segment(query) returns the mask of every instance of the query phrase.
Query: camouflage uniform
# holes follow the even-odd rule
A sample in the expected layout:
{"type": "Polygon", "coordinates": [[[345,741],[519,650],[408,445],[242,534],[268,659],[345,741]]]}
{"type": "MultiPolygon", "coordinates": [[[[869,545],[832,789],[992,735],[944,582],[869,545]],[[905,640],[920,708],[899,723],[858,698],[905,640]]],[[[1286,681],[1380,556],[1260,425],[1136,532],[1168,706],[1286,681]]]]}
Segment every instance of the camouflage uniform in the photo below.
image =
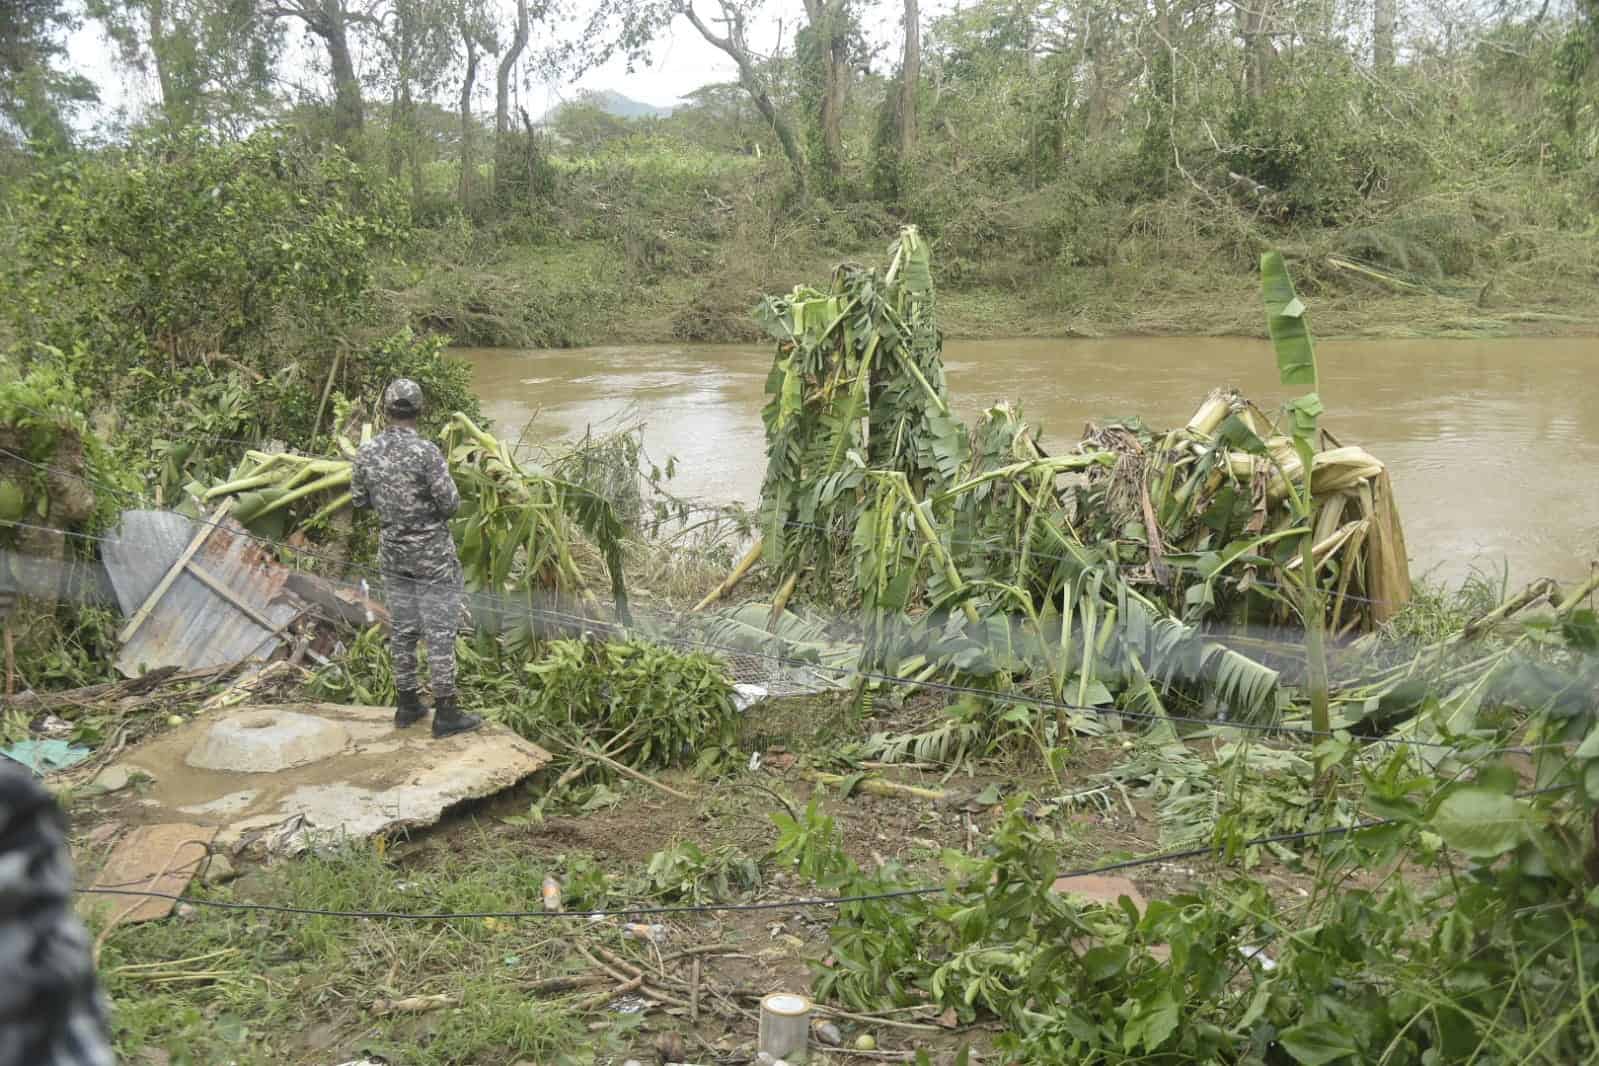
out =
{"type": "Polygon", "coordinates": [[[455,696],[454,644],[461,617],[463,594],[462,570],[446,522],[459,509],[460,497],[440,449],[408,427],[392,426],[359,448],[352,475],[352,502],[355,507],[376,509],[381,525],[379,559],[392,619],[391,647],[396,688],[405,693],[418,691],[416,648],[420,639],[426,638],[431,672],[431,687],[435,700],[455,696]]]}
{"type": "Polygon", "coordinates": [[[26,771],[0,757],[0,974],[0,1066],[115,1066],[116,1059],[109,1044],[104,1006],[96,980],[89,935],[73,909],[71,856],[68,844],[66,816],[48,792],[26,771]]]}

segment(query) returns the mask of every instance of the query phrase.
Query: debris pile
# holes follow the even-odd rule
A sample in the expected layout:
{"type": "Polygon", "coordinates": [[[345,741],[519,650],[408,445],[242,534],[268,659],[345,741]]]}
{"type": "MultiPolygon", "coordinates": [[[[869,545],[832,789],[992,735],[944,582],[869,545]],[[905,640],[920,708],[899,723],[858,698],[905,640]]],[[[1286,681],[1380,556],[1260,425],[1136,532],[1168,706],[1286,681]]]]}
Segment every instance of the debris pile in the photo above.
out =
{"type": "MultiPolygon", "coordinates": [[[[1221,623],[1290,624],[1305,524],[1285,502],[1288,486],[1305,484],[1305,461],[1267,417],[1234,392],[1213,392],[1186,427],[1158,435],[1134,420],[1093,427],[1069,454],[1049,455],[1015,406],[996,404],[968,429],[953,416],[944,380],[927,245],[908,227],[891,250],[886,270],[840,267],[826,291],[803,287],[765,302],[758,314],[777,343],[764,412],[769,457],[760,506],[762,538],[703,608],[724,595],[759,561],[768,567],[778,590],[765,628],[780,633],[789,602],[802,582],[811,601],[859,603],[863,666],[920,680],[943,678],[1000,690],[1046,676],[1052,697],[1084,709],[1113,702],[1158,714],[1174,688],[1243,717],[1270,717],[1278,711],[1278,671],[1221,643],[1221,623]]],[[[1410,595],[1403,536],[1386,471],[1379,460],[1326,436],[1308,464],[1317,580],[1329,589],[1328,618],[1338,635],[1364,631],[1388,618],[1410,595]]]]}

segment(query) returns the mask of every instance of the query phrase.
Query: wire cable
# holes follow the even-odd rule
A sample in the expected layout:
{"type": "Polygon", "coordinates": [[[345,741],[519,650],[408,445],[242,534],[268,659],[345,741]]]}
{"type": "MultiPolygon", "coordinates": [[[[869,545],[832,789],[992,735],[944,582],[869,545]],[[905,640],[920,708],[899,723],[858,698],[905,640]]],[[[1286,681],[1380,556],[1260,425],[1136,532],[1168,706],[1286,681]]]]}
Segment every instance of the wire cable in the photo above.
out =
{"type": "MultiPolygon", "coordinates": [[[[945,886],[919,886],[873,893],[736,904],[658,905],[576,911],[519,910],[463,912],[406,912],[367,910],[345,910],[218,900],[173,893],[116,888],[77,888],[78,894],[144,897],[228,911],[270,913],[317,917],[395,921],[507,920],[592,920],[616,917],[693,915],[817,908],[944,894],[950,890],[945,886]]],[[[1073,870],[1055,875],[1057,880],[1068,880],[1214,855],[1215,847],[1196,847],[1073,870]]],[[[1342,837],[1357,832],[1399,824],[1399,818],[1366,820],[1352,825],[1259,836],[1236,845],[1239,850],[1327,837],[1342,837]]],[[[1557,785],[1516,794],[1519,799],[1571,790],[1572,785],[1557,785]]]]}

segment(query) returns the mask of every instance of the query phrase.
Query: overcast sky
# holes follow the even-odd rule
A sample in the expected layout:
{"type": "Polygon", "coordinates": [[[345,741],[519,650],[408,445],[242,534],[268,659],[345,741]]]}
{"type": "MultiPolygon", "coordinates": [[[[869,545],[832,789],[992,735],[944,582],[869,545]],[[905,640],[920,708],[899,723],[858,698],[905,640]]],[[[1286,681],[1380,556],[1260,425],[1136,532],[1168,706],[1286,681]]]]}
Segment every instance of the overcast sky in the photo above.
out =
{"type": "MultiPolygon", "coordinates": [[[[660,35],[652,52],[652,61],[629,74],[620,57],[576,79],[536,86],[522,98],[522,105],[535,117],[580,91],[613,89],[635,99],[657,105],[671,104],[702,85],[733,80],[737,73],[732,61],[680,19],[660,35]]],[[[80,125],[90,126],[124,112],[129,119],[156,103],[159,96],[153,75],[127,70],[97,22],[87,19],[69,41],[69,57],[78,70],[98,85],[102,104],[93,113],[82,116],[80,125]]],[[[764,51],[774,48],[780,37],[787,43],[804,17],[803,0],[769,0],[750,28],[751,45],[764,51]]],[[[867,34],[875,42],[890,42],[896,52],[900,43],[899,2],[865,4],[862,16],[867,34]]],[[[283,68],[287,76],[315,84],[324,96],[331,92],[313,72],[312,64],[318,55],[296,29],[289,34],[291,46],[283,68]]],[[[492,109],[493,72],[478,79],[479,108],[492,109]]],[[[954,6],[956,0],[923,4],[924,22],[937,10],[954,6]]],[[[439,102],[453,104],[458,88],[449,86],[439,102]]],[[[578,18],[585,18],[595,5],[587,0],[579,5],[578,18]]],[[[497,0],[511,13],[515,10],[508,0],[497,0]]],[[[879,62],[891,66],[896,60],[885,58],[879,62]]]]}

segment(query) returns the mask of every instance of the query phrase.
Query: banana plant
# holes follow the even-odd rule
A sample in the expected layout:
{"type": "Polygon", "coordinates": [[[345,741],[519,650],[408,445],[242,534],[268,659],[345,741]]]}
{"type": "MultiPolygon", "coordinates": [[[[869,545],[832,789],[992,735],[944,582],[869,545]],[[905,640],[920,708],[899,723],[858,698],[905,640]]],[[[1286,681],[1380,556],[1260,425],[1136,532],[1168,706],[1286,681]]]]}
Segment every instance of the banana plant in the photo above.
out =
{"type": "Polygon", "coordinates": [[[1313,497],[1317,421],[1324,409],[1318,393],[1319,381],[1313,341],[1303,302],[1299,299],[1281,254],[1270,250],[1261,257],[1262,293],[1266,309],[1268,331],[1275,351],[1281,382],[1285,386],[1307,386],[1310,391],[1287,403],[1286,412],[1302,478],[1298,484],[1285,473],[1282,478],[1292,511],[1301,530],[1301,564],[1298,569],[1300,612],[1304,625],[1312,728],[1323,733],[1330,732],[1328,675],[1325,645],[1326,618],[1315,560],[1316,542],[1313,497]]]}
{"type": "MultiPolygon", "coordinates": [[[[464,570],[471,585],[497,595],[519,593],[530,607],[541,598],[574,597],[590,609],[599,608],[578,561],[579,545],[584,537],[600,555],[610,579],[612,600],[618,617],[628,620],[628,605],[623,567],[625,528],[608,501],[594,492],[519,462],[507,446],[458,412],[446,426],[441,443],[462,497],[462,509],[452,523],[464,570]]],[[[350,505],[351,471],[358,443],[338,437],[339,458],[250,451],[229,480],[194,493],[203,504],[232,496],[237,519],[256,534],[281,540],[291,529],[313,527],[350,505]]],[[[361,442],[371,439],[371,426],[362,426],[361,442]]]]}

